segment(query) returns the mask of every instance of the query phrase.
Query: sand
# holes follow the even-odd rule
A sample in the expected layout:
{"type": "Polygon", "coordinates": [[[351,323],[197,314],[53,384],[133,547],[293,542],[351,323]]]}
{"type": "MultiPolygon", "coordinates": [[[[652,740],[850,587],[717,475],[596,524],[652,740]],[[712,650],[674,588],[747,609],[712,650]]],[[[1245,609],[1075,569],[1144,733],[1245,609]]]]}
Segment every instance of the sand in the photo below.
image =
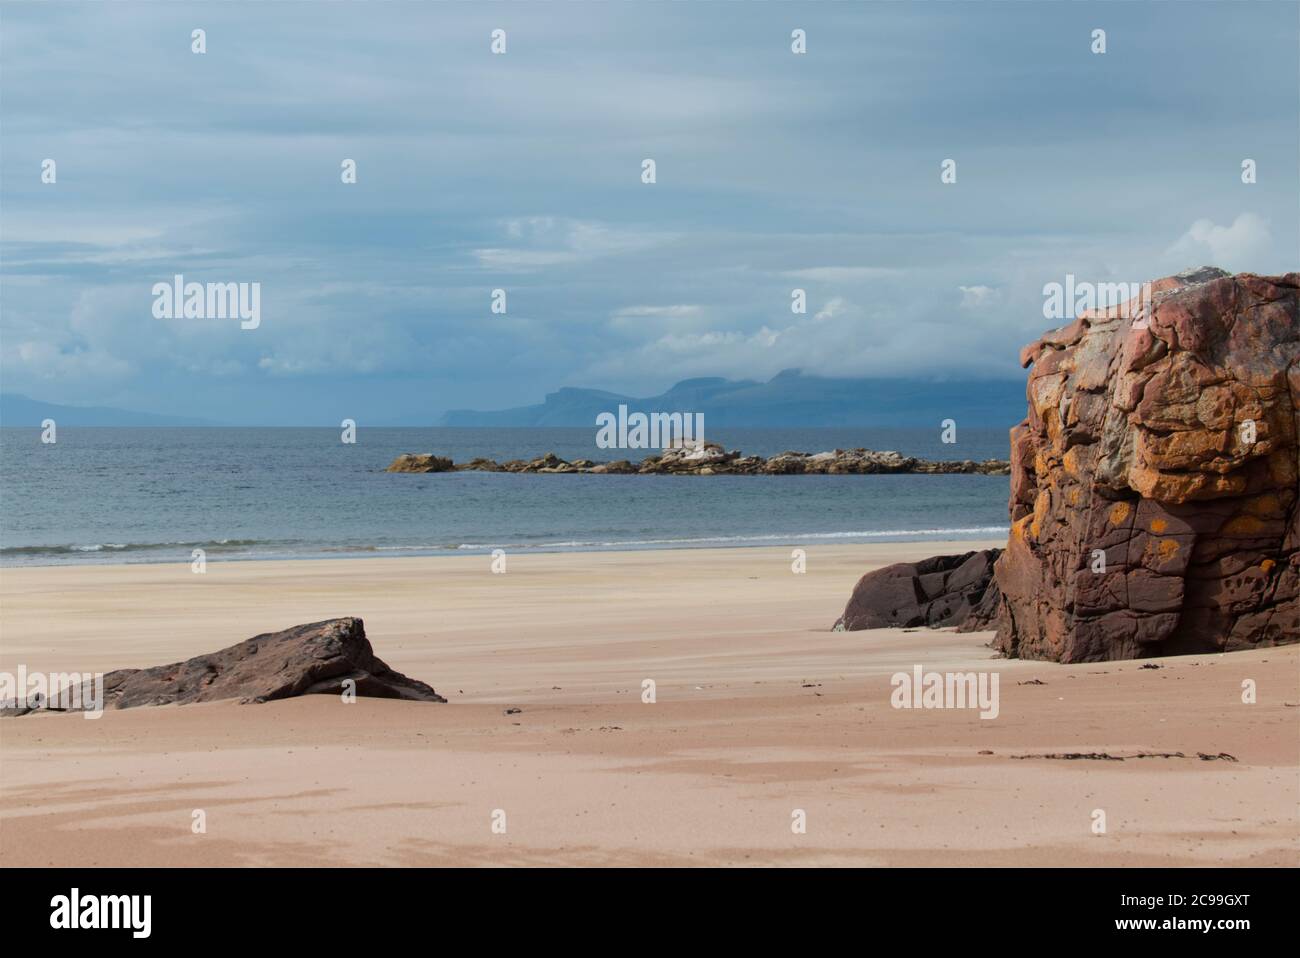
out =
{"type": "Polygon", "coordinates": [[[491,574],[487,556],[211,564],[198,576],[187,565],[0,569],[0,670],[92,671],[175,661],[294,624],[345,615],[360,616],[380,658],[447,695],[448,705],[317,696],[261,705],[226,703],[106,712],[99,721],[55,713],[0,720],[0,859],[7,865],[1287,865],[1300,863],[1300,647],[1135,662],[1067,666],[993,658],[988,635],[936,630],[830,631],[858,576],[885,563],[995,543],[900,543],[809,548],[807,574],[792,574],[789,548],[508,556],[506,574],[491,574]],[[905,710],[890,707],[890,675],[919,664],[928,670],[998,672],[1000,715],[987,721],[975,710],[905,710]],[[1125,761],[1018,757],[1104,751],[1125,761]],[[1258,702],[1241,702],[1245,679],[1256,682],[1258,702]],[[642,703],[642,681],[656,682],[656,702],[642,703]],[[1149,752],[1183,752],[1184,758],[1132,757],[1149,752]],[[195,810],[201,810],[207,831],[194,833],[195,810]],[[791,829],[801,811],[807,831],[791,829]]]}

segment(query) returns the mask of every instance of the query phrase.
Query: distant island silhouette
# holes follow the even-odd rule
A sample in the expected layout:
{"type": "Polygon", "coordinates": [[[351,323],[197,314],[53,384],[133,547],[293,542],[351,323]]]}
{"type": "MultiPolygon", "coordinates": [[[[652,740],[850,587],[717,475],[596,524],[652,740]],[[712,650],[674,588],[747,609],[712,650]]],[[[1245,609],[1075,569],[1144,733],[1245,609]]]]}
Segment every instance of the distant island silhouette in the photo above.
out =
{"type": "Polygon", "coordinates": [[[717,378],[685,379],[658,396],[639,398],[601,390],[565,387],[547,395],[541,404],[494,411],[451,410],[441,417],[437,426],[568,426],[595,426],[596,416],[625,404],[631,412],[677,412],[702,413],[709,427],[753,427],[936,426],[947,417],[968,426],[1009,428],[1022,419],[1025,400],[1023,379],[947,380],[818,377],[787,369],[766,382],[717,378]]]}

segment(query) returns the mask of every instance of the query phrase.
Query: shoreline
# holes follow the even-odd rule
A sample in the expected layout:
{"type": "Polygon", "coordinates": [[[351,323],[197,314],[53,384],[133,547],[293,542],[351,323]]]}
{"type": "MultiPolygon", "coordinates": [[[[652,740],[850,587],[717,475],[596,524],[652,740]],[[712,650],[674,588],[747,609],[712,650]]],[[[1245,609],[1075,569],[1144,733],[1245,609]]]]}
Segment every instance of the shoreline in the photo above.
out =
{"type": "MultiPolygon", "coordinates": [[[[421,648],[472,609],[476,617],[461,624],[475,634],[513,644],[544,636],[568,642],[575,631],[596,635],[606,628],[612,637],[654,616],[678,592],[709,608],[707,619],[732,617],[747,623],[754,603],[781,603],[799,629],[829,633],[862,573],[925,555],[1003,546],[1003,539],[960,542],[831,544],[807,549],[806,573],[793,574],[790,550],[784,546],[506,554],[505,574],[493,573],[490,555],[397,556],[331,559],[272,559],[250,562],[209,562],[205,573],[193,573],[189,562],[7,567],[0,570],[0,669],[24,662],[31,668],[97,671],[163,664],[214,651],[258,634],[338,616],[361,617],[378,656],[398,670],[438,687],[438,666],[429,658],[413,661],[402,651],[408,646],[421,648]]],[[[693,620],[678,630],[687,635],[696,627],[693,620]]]]}
{"type": "Polygon", "coordinates": [[[451,546],[370,546],[287,554],[239,555],[223,554],[219,543],[176,543],[177,556],[167,562],[152,554],[134,561],[127,556],[155,548],[151,545],[47,546],[6,547],[13,550],[34,550],[33,555],[68,555],[65,561],[11,561],[0,549],[0,571],[29,568],[96,567],[189,564],[192,558],[182,550],[204,548],[207,563],[297,561],[310,562],[363,559],[420,558],[489,555],[499,549],[510,555],[593,554],[628,552],[660,552],[790,547],[801,547],[813,543],[824,545],[854,545],[982,542],[996,536],[1004,546],[1010,526],[920,530],[894,530],[765,535],[682,539],[640,540],[621,542],[468,543],[451,546]]]}

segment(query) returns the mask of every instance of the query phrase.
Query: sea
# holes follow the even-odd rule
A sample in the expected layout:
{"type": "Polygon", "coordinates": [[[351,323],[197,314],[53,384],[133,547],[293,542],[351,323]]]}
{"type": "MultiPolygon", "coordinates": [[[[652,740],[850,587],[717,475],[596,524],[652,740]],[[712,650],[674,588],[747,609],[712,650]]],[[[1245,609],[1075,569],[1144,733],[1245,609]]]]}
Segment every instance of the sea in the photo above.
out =
{"type": "MultiPolygon", "coordinates": [[[[349,445],[334,428],[59,427],[56,443],[42,443],[39,428],[0,427],[0,566],[190,561],[193,549],[203,548],[208,561],[515,552],[625,550],[994,538],[1007,533],[1008,477],[974,475],[756,476],[527,475],[486,473],[398,474],[383,471],[398,454],[432,452],[462,462],[481,455],[501,461],[555,453],[565,459],[641,459],[646,450],[599,450],[589,428],[368,428],[362,425],[349,445]]],[[[956,444],[945,444],[934,429],[809,428],[788,429],[718,428],[707,437],[748,455],[863,447],[934,459],[1007,458],[1006,429],[960,429],[956,444]]]]}

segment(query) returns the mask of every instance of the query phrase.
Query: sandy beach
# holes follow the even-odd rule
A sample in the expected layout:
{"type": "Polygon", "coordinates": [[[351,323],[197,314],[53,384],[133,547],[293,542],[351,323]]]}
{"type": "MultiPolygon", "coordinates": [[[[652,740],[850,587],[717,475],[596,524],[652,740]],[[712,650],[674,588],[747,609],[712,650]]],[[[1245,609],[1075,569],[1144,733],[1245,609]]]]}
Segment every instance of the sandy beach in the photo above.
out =
{"type": "Polygon", "coordinates": [[[488,556],[208,564],[200,576],[186,563],[0,569],[0,669],[96,671],[174,662],[270,631],[337,616],[359,616],[379,657],[449,698],[447,705],[315,696],[260,705],[224,703],[107,712],[98,720],[52,713],[0,720],[0,859],[9,865],[1290,865],[1300,862],[1299,648],[1070,666],[994,658],[987,633],[891,629],[836,634],[830,629],[859,575],[890,562],[999,544],[925,542],[809,548],[806,574],[793,574],[789,548],[510,555],[506,574],[492,574],[488,556]],[[1000,677],[1000,714],[986,721],[975,710],[906,710],[890,707],[890,675],[919,665],[928,670],[995,671],[1000,677]],[[1111,760],[1048,758],[1063,753],[1107,753],[1111,760]],[[1242,682],[1257,685],[1258,702],[1242,704],[1242,682]],[[656,682],[656,702],[641,701],[645,678],[656,682]],[[206,833],[190,829],[196,808],[206,816],[206,833]],[[791,830],[796,809],[806,816],[806,833],[791,830]]]}

